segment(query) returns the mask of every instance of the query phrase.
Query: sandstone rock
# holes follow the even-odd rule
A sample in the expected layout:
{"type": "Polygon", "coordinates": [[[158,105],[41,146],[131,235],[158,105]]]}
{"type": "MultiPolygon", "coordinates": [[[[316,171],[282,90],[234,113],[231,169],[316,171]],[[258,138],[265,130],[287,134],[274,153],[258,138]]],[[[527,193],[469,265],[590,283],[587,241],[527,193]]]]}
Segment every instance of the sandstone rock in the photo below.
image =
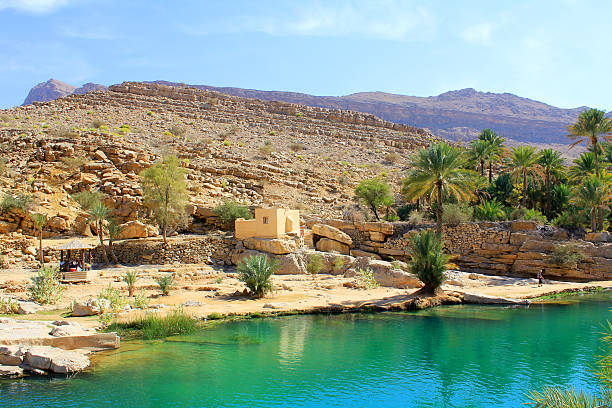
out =
{"type": "Polygon", "coordinates": [[[265,253],[255,250],[235,250],[237,251],[233,251],[231,257],[231,261],[233,265],[237,265],[243,261],[243,260],[252,256],[262,255],[265,253]]]}
{"type": "Polygon", "coordinates": [[[352,238],[347,234],[337,228],[328,225],[322,224],[314,224],[312,227],[312,232],[314,235],[318,235],[344,244],[350,246],[352,245],[352,238]]]}
{"type": "Polygon", "coordinates": [[[36,369],[46,370],[63,374],[78,372],[83,370],[89,366],[90,362],[88,357],[78,352],[63,350],[58,348],[47,346],[30,346],[24,355],[23,362],[24,365],[36,369]]]}
{"type": "Polygon", "coordinates": [[[316,249],[323,252],[336,252],[340,254],[348,255],[350,251],[349,245],[330,239],[326,238],[321,238],[316,245],[316,249]]]}
{"type": "Polygon", "coordinates": [[[515,220],[517,221],[512,221],[510,224],[511,231],[533,231],[537,230],[538,225],[537,222],[533,221],[521,220],[515,220]]]}
{"type": "Polygon", "coordinates": [[[305,274],[306,270],[303,258],[298,252],[290,254],[279,256],[277,258],[279,262],[279,268],[275,273],[279,275],[298,274],[305,274]]]}
{"type": "Polygon", "coordinates": [[[8,365],[0,365],[0,378],[4,377],[5,378],[18,378],[23,376],[24,375],[24,371],[22,368],[14,366],[8,365]]]}
{"type": "Polygon", "coordinates": [[[297,249],[297,245],[294,240],[282,239],[273,239],[253,238],[249,238],[243,241],[245,248],[251,249],[278,255],[287,254],[293,252],[297,249]]]}
{"type": "Polygon", "coordinates": [[[612,242],[612,233],[605,231],[607,232],[596,232],[586,233],[584,238],[586,241],[597,242],[612,242]]]}
{"type": "Polygon", "coordinates": [[[361,250],[357,249],[353,249],[350,251],[350,255],[357,258],[360,257],[368,257],[374,259],[381,260],[381,258],[378,254],[361,250]]]}
{"type": "Polygon", "coordinates": [[[57,327],[53,328],[49,334],[56,337],[77,336],[81,336],[95,333],[80,326],[72,325],[62,325],[57,327]]]}
{"type": "Polygon", "coordinates": [[[465,292],[463,297],[465,303],[486,304],[498,304],[521,305],[529,305],[530,301],[527,299],[519,299],[507,298],[477,294],[465,292]]]}
{"type": "Polygon", "coordinates": [[[384,286],[403,288],[417,288],[422,286],[420,280],[414,275],[405,270],[407,267],[405,263],[401,262],[392,263],[363,257],[357,259],[353,267],[346,272],[346,276],[351,277],[356,276],[360,276],[360,269],[364,270],[371,269],[375,278],[379,285],[384,286]]]}
{"type": "Polygon", "coordinates": [[[101,314],[106,309],[110,308],[110,302],[105,299],[91,299],[84,301],[79,301],[74,303],[73,308],[72,316],[76,317],[83,316],[89,316],[101,314]]]}
{"type": "Polygon", "coordinates": [[[22,315],[27,314],[34,314],[41,310],[43,308],[42,307],[33,302],[19,302],[17,313],[22,315]]]}
{"type": "Polygon", "coordinates": [[[149,237],[149,226],[139,221],[135,220],[134,221],[130,221],[120,226],[121,231],[117,239],[126,239],[145,238],[149,237]]]}
{"type": "Polygon", "coordinates": [[[0,346],[0,364],[10,366],[18,366],[22,364],[23,360],[23,356],[24,352],[21,346],[15,345],[9,345],[7,346],[0,346]]]}

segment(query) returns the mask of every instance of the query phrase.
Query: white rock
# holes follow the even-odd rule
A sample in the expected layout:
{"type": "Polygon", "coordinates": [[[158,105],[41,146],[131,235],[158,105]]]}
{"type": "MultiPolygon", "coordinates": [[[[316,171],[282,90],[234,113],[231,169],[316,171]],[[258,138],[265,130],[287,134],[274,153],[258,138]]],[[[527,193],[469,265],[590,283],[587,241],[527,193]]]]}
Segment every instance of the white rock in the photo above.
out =
{"type": "Polygon", "coordinates": [[[63,350],[58,348],[46,346],[33,346],[28,348],[24,356],[23,365],[36,369],[47,370],[56,373],[60,373],[64,374],[78,372],[83,370],[89,366],[90,362],[88,357],[78,352],[63,350]]]}

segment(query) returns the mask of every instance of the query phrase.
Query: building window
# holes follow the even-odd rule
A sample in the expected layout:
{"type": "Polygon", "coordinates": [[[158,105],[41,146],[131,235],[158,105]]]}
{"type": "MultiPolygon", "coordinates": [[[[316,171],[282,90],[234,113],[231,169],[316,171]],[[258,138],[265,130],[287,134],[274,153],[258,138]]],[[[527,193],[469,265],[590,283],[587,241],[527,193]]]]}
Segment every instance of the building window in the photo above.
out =
{"type": "Polygon", "coordinates": [[[264,216],[263,219],[263,224],[269,224],[269,218],[264,216]]]}

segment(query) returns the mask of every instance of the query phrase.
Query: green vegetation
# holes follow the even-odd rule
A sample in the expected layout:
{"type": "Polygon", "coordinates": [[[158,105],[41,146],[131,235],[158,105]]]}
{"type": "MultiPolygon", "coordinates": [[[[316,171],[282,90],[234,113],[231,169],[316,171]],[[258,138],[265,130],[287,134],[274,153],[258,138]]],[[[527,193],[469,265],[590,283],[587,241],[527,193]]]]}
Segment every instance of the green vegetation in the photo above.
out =
{"type": "Polygon", "coordinates": [[[121,280],[127,284],[128,290],[128,297],[132,297],[134,294],[135,286],[136,282],[138,279],[138,273],[137,269],[132,271],[128,271],[123,275],[123,279],[121,280]]]}
{"type": "Polygon", "coordinates": [[[390,208],[393,204],[393,198],[390,186],[379,178],[361,180],[355,189],[355,197],[358,199],[371,210],[378,221],[380,220],[379,211],[383,208],[390,208]]]}
{"type": "Polygon", "coordinates": [[[318,254],[314,254],[309,256],[309,260],[306,266],[306,272],[313,277],[314,277],[322,270],[323,266],[323,257],[318,254]]]}
{"type": "Polygon", "coordinates": [[[214,213],[218,216],[220,221],[225,228],[232,230],[234,229],[235,219],[242,218],[248,220],[253,218],[253,214],[248,207],[241,205],[233,201],[227,201],[222,204],[214,208],[214,213]]]}
{"type": "Polygon", "coordinates": [[[17,314],[19,310],[19,304],[17,301],[10,298],[0,298],[0,314],[17,314]]]}
{"type": "Polygon", "coordinates": [[[40,268],[35,276],[31,278],[31,283],[28,288],[31,297],[36,303],[43,304],[55,304],[61,297],[64,287],[60,282],[57,269],[50,266],[46,266],[40,268]]]}
{"type": "Polygon", "coordinates": [[[20,194],[16,196],[6,192],[0,204],[0,210],[5,211],[15,209],[24,212],[33,206],[36,202],[35,198],[31,195],[27,194],[20,194]]]}
{"type": "Polygon", "coordinates": [[[39,238],[39,251],[38,249],[39,254],[41,267],[44,267],[44,262],[43,245],[42,247],[43,239],[43,228],[47,225],[48,221],[48,216],[43,214],[37,213],[33,213],[35,214],[31,214],[31,218],[34,224],[34,225],[38,232],[39,238]]]}
{"type": "Polygon", "coordinates": [[[468,222],[472,219],[473,213],[473,209],[467,206],[456,204],[447,204],[444,209],[442,217],[442,222],[447,225],[454,226],[464,223],[468,222]]]}
{"type": "Polygon", "coordinates": [[[113,331],[118,332],[121,337],[126,339],[143,338],[148,340],[161,339],[175,335],[185,335],[194,333],[198,327],[198,322],[182,311],[178,310],[164,316],[157,314],[151,314],[126,322],[114,322],[107,327],[105,331],[113,331]]]}
{"type": "Polygon", "coordinates": [[[124,310],[125,307],[128,303],[127,299],[121,295],[121,292],[117,289],[112,287],[110,283],[109,283],[108,287],[102,290],[98,296],[98,299],[105,300],[109,302],[109,307],[102,313],[116,313],[124,310]]]}
{"type": "Polygon", "coordinates": [[[340,257],[338,257],[334,259],[332,266],[333,270],[337,272],[341,270],[344,266],[344,260],[340,257]]]}
{"type": "Polygon", "coordinates": [[[500,202],[495,199],[488,201],[483,201],[475,207],[474,211],[474,215],[476,219],[486,221],[498,221],[504,219],[505,215],[503,210],[503,206],[500,202]]]}
{"type": "Polygon", "coordinates": [[[436,293],[443,282],[445,278],[444,273],[447,268],[447,264],[450,258],[448,255],[443,252],[443,242],[439,234],[427,230],[415,235],[410,246],[411,256],[411,260],[409,264],[411,272],[417,276],[425,285],[421,290],[424,293],[436,293]]]}
{"type": "Polygon", "coordinates": [[[143,196],[145,204],[153,213],[153,218],[161,230],[164,244],[167,244],[167,234],[177,229],[185,223],[185,205],[187,198],[187,193],[184,170],[179,166],[179,162],[177,156],[167,156],[161,161],[142,172],[142,176],[143,196]]]}
{"type": "Polygon", "coordinates": [[[359,269],[359,274],[360,280],[365,289],[374,289],[379,287],[380,286],[378,282],[376,280],[373,274],[373,272],[371,268],[367,268],[365,269],[359,269]]]}
{"type": "Polygon", "coordinates": [[[104,235],[104,223],[109,216],[110,212],[102,202],[96,202],[88,211],[89,217],[91,222],[94,222],[100,242],[102,253],[104,258],[105,264],[109,263],[108,259],[107,252],[103,237],[104,235]]]}
{"type": "Polygon", "coordinates": [[[149,300],[144,289],[140,289],[142,290],[134,297],[134,300],[132,306],[134,308],[140,309],[144,309],[148,308],[149,304],[149,300]]]}
{"type": "Polygon", "coordinates": [[[72,195],[72,198],[80,205],[83,210],[87,211],[91,209],[95,205],[103,199],[103,195],[100,191],[96,191],[92,192],[88,190],[84,190],[79,192],[72,195]]]}
{"type": "Polygon", "coordinates": [[[174,279],[174,275],[164,275],[166,276],[157,277],[153,278],[158,285],[161,292],[162,296],[168,296],[170,292],[170,291],[173,287],[174,279]]]}
{"type": "Polygon", "coordinates": [[[278,270],[278,263],[275,259],[271,259],[264,255],[255,255],[243,260],[237,267],[238,275],[238,279],[244,283],[252,294],[257,297],[263,297],[268,292],[272,290],[271,276],[278,270]]]}
{"type": "Polygon", "coordinates": [[[577,268],[578,264],[584,261],[586,258],[585,254],[581,250],[575,243],[566,243],[568,244],[556,245],[553,250],[554,251],[550,254],[548,262],[552,264],[574,269],[577,268]]]}

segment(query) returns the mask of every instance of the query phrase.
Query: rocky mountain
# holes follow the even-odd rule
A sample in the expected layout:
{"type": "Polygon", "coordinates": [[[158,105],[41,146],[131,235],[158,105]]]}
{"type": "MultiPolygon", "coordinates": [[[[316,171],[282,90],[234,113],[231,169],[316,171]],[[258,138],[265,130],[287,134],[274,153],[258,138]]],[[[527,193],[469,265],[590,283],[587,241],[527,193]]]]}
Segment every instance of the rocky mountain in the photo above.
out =
{"type": "MultiPolygon", "coordinates": [[[[568,144],[566,129],[586,107],[579,107],[571,109],[558,108],[547,104],[507,93],[480,92],[471,88],[446,92],[436,96],[422,97],[376,92],[362,92],[339,97],[331,96],[317,96],[301,93],[274,91],[265,91],[227,87],[217,87],[206,85],[188,85],[176,82],[160,81],[152,81],[152,83],[175,87],[189,87],[222,93],[228,95],[265,101],[278,101],[323,108],[355,111],[372,114],[388,121],[426,129],[437,136],[457,141],[473,139],[483,128],[491,128],[514,142],[530,143],[543,145],[558,144],[568,144]]],[[[95,90],[107,90],[103,85],[88,83],[79,89],[52,79],[33,88],[24,104],[36,101],[46,101],[74,93],[81,94],[95,90]]]]}
{"type": "Polygon", "coordinates": [[[88,92],[108,89],[106,86],[98,84],[90,83],[85,84],[81,87],[76,87],[52,78],[47,81],[40,83],[31,89],[23,104],[26,105],[36,102],[45,102],[50,101],[73,94],[84,94],[88,92]]]}

